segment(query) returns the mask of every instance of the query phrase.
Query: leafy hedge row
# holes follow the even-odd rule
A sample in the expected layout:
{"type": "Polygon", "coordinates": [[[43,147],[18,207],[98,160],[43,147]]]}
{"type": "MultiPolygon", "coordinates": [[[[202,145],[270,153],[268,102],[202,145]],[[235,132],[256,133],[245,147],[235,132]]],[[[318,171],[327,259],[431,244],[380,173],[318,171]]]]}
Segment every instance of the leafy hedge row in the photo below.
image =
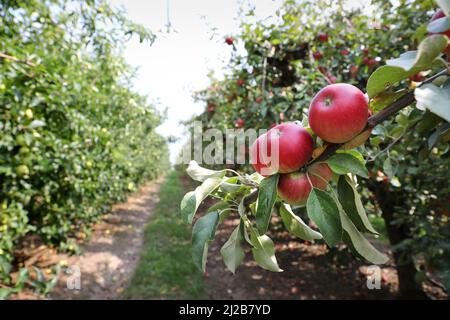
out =
{"type": "Polygon", "coordinates": [[[0,1],[0,127],[0,281],[8,281],[14,247],[19,239],[27,233],[36,233],[46,241],[56,244],[67,250],[75,250],[74,239],[80,233],[88,232],[90,225],[114,202],[121,200],[126,192],[134,190],[140,182],[158,176],[168,165],[168,152],[165,140],[154,131],[162,119],[144,97],[133,92],[129,86],[134,72],[124,61],[119,44],[129,35],[137,33],[144,40],[152,41],[154,35],[125,19],[122,13],[113,10],[102,1],[77,2],[57,0],[51,1],[0,1]]]}

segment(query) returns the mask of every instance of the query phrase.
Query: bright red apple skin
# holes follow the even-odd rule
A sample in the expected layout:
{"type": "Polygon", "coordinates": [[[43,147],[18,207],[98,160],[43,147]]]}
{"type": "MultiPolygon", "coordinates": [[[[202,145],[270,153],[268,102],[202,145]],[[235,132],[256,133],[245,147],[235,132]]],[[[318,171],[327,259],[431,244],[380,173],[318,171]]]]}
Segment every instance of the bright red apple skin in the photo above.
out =
{"type": "Polygon", "coordinates": [[[318,40],[321,42],[327,42],[329,38],[327,34],[319,34],[318,36],[318,40]]]}
{"type": "Polygon", "coordinates": [[[314,59],[316,60],[320,60],[323,56],[321,52],[319,51],[315,51],[313,54],[314,59]]]}
{"type": "Polygon", "coordinates": [[[341,143],[348,142],[363,130],[367,122],[368,116],[368,100],[364,93],[356,87],[349,84],[339,83],[329,85],[321,90],[316,94],[311,103],[309,111],[309,124],[314,133],[318,135],[322,140],[333,143],[341,143]]]}
{"type": "Polygon", "coordinates": [[[309,181],[305,173],[296,172],[280,175],[277,189],[279,197],[286,202],[293,205],[304,205],[312,189],[311,184],[315,187],[321,189],[326,189],[327,184],[332,176],[332,171],[326,163],[317,163],[308,168],[309,181]]]}
{"type": "Polygon", "coordinates": [[[341,49],[341,54],[345,56],[346,56],[350,54],[349,50],[345,49],[343,49],[342,51],[341,49]]]}
{"type": "Polygon", "coordinates": [[[240,118],[236,120],[235,125],[235,126],[239,128],[244,126],[245,124],[245,120],[240,118]]]}
{"type": "Polygon", "coordinates": [[[301,126],[294,123],[285,123],[277,125],[261,136],[254,142],[250,149],[250,159],[251,163],[257,172],[264,176],[268,176],[277,173],[290,173],[298,170],[308,162],[311,157],[313,149],[313,140],[308,131],[301,126]],[[271,153],[272,145],[276,146],[278,142],[278,165],[275,163],[271,163],[271,159],[275,161],[276,156],[271,153]],[[265,151],[268,154],[265,156],[265,151]]]}
{"type": "Polygon", "coordinates": [[[232,45],[234,41],[235,40],[231,37],[227,37],[225,41],[228,45],[232,45]]]}
{"type": "Polygon", "coordinates": [[[376,65],[377,63],[377,61],[375,59],[367,57],[364,57],[362,61],[362,63],[370,67],[376,65]]]}
{"type": "MultiPolygon", "coordinates": [[[[372,129],[367,129],[355,137],[350,141],[345,143],[342,149],[346,150],[350,150],[355,148],[363,144],[368,140],[371,135],[372,131],[372,129]]],[[[372,113],[369,109],[368,115],[369,119],[372,115],[372,113]]]]}
{"type": "Polygon", "coordinates": [[[211,113],[215,110],[216,106],[215,104],[211,103],[210,105],[209,103],[207,109],[209,113],[211,113]]]}

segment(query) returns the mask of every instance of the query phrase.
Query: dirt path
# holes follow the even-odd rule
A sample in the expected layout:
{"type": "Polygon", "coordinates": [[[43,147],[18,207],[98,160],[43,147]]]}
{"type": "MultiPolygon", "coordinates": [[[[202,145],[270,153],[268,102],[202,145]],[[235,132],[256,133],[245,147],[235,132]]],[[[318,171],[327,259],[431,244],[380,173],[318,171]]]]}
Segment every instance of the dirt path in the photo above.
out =
{"type": "Polygon", "coordinates": [[[163,178],[143,186],[139,191],[128,198],[127,202],[116,205],[104,221],[95,227],[91,240],[84,246],[82,255],[66,258],[69,269],[76,273],[80,270],[80,289],[68,289],[68,283],[76,286],[77,282],[74,276],[63,271],[57,285],[51,295],[51,299],[120,299],[122,293],[138,262],[140,253],[143,243],[143,235],[144,229],[153,212],[154,207],[158,200],[158,194],[163,178]]]}
{"type": "MultiPolygon", "coordinates": [[[[227,220],[216,233],[216,241],[211,245],[207,268],[207,278],[209,297],[213,299],[393,299],[396,288],[396,280],[395,270],[390,267],[383,267],[381,288],[377,290],[368,290],[366,272],[368,264],[356,261],[346,250],[337,250],[332,253],[323,244],[310,244],[290,236],[286,231],[278,230],[269,234],[275,243],[278,262],[284,272],[276,273],[265,270],[257,266],[253,260],[249,247],[245,248],[246,258],[243,264],[238,269],[235,275],[226,270],[220,254],[221,247],[239,220],[227,220]]],[[[280,224],[276,216],[271,223],[280,224]]],[[[385,247],[381,249],[387,253],[385,247]]]]}

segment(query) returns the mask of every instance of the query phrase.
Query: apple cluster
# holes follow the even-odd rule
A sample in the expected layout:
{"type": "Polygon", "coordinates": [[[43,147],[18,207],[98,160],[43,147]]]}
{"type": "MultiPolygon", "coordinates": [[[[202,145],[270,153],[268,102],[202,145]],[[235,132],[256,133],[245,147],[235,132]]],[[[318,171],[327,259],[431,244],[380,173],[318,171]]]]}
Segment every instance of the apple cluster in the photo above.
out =
{"type": "MultiPolygon", "coordinates": [[[[268,176],[279,173],[278,194],[281,199],[290,204],[297,205],[304,205],[312,188],[326,189],[328,182],[332,177],[332,171],[326,162],[316,162],[308,165],[312,157],[314,149],[314,139],[310,132],[297,122],[290,122],[277,125],[259,137],[250,148],[250,160],[257,172],[264,176],[268,176]]],[[[368,106],[368,99],[364,93],[353,85],[342,83],[328,85],[318,92],[312,100],[309,110],[309,125],[312,132],[324,142],[343,144],[343,149],[352,149],[364,143],[371,134],[371,129],[364,130],[370,113],[368,106]]]]}

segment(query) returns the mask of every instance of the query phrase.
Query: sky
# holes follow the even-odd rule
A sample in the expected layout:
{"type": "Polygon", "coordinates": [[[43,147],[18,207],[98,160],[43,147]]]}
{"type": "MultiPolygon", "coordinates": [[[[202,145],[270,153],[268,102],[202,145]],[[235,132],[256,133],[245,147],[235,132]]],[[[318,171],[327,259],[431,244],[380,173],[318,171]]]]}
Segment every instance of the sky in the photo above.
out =
{"type": "MultiPolygon", "coordinates": [[[[170,145],[171,161],[173,163],[185,140],[185,133],[180,121],[189,120],[193,115],[202,113],[205,107],[202,103],[194,103],[193,98],[193,92],[206,88],[209,82],[207,75],[212,70],[219,79],[223,74],[223,69],[231,55],[232,47],[225,44],[224,40],[227,35],[238,33],[239,22],[238,15],[242,0],[116,0],[109,0],[113,6],[120,6],[125,9],[129,18],[147,27],[158,36],[153,46],[139,43],[138,39],[133,39],[125,44],[125,56],[129,64],[138,68],[138,73],[133,85],[137,91],[148,96],[151,102],[155,102],[158,109],[163,110],[167,109],[167,120],[156,130],[164,136],[173,136],[178,137],[179,141],[170,145]],[[167,25],[170,20],[171,26],[170,32],[167,32],[167,25]]],[[[253,0],[256,17],[263,19],[273,15],[283,0],[253,0]]],[[[369,0],[348,0],[351,5],[359,5],[369,0]]]]}

